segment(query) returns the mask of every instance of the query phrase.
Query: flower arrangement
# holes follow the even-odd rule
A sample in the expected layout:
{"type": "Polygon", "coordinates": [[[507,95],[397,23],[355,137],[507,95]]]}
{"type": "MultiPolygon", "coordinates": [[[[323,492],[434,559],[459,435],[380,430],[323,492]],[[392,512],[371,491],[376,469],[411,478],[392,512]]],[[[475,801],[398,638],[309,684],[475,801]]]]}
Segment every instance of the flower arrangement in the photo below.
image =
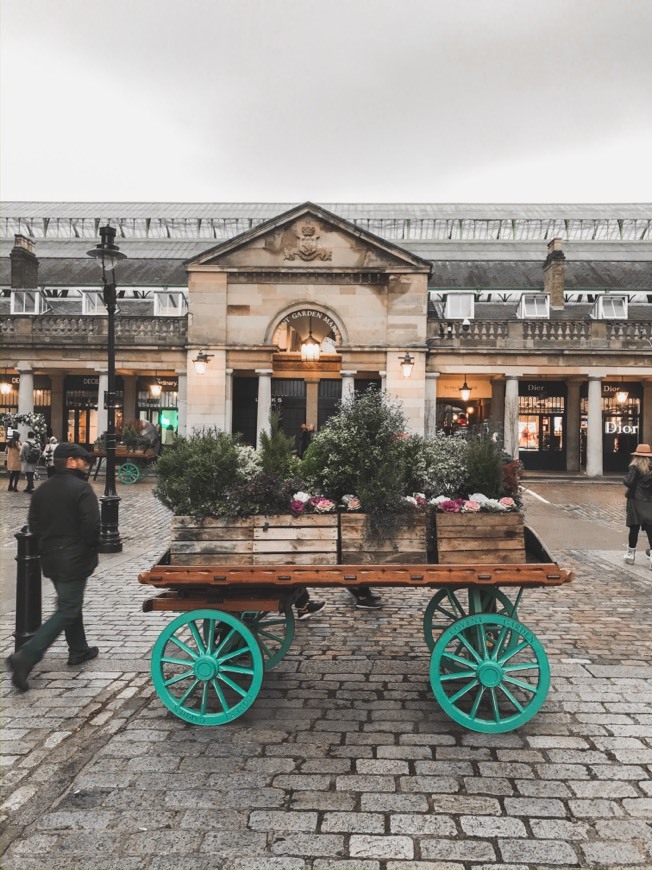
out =
{"type": "Polygon", "coordinates": [[[438,496],[429,502],[437,511],[445,513],[465,513],[492,512],[496,513],[508,511],[518,511],[518,504],[510,497],[505,497],[498,499],[491,499],[481,493],[474,493],[467,499],[451,499],[446,496],[438,496]]]}
{"type": "Polygon", "coordinates": [[[37,439],[44,444],[47,436],[47,425],[43,414],[32,412],[27,413],[20,413],[15,415],[9,414],[3,414],[1,420],[2,425],[5,429],[10,428],[15,428],[19,425],[23,425],[35,433],[37,439]]]}
{"type": "Polygon", "coordinates": [[[290,512],[295,516],[300,516],[307,513],[316,513],[320,514],[327,513],[333,513],[336,509],[336,504],[332,500],[319,496],[312,496],[308,493],[300,491],[293,495],[290,504],[290,512]]]}

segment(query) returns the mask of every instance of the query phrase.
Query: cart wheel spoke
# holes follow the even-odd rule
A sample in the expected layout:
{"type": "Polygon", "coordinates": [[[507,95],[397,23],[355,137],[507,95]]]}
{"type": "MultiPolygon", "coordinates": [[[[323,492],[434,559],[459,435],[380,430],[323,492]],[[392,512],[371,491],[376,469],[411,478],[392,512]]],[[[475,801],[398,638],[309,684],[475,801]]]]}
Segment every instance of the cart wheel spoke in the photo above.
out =
{"type": "Polygon", "coordinates": [[[176,715],[185,720],[196,724],[217,725],[232,721],[245,712],[254,701],[261,687],[264,670],[263,657],[255,636],[235,615],[214,610],[199,610],[182,614],[168,624],[157,639],[152,654],[152,674],[155,687],[162,702],[176,715]],[[190,656],[186,660],[173,653],[179,648],[190,656]]]}
{"type": "Polygon", "coordinates": [[[500,589],[467,589],[454,590],[446,588],[438,590],[430,601],[424,614],[423,628],[425,641],[431,651],[434,647],[437,637],[459,619],[476,612],[497,612],[508,616],[515,617],[516,607],[500,589]],[[461,597],[463,593],[468,593],[468,606],[463,605],[461,597]]]}
{"type": "Polygon", "coordinates": [[[291,607],[282,613],[252,612],[246,612],[242,614],[242,619],[257,639],[262,651],[265,670],[270,670],[282,660],[288,651],[293,641],[295,630],[295,622],[293,610],[291,607]]]}
{"type": "Polygon", "coordinates": [[[548,661],[542,646],[533,633],[515,619],[500,613],[475,613],[459,620],[443,632],[435,645],[430,661],[430,680],[436,699],[446,713],[455,721],[472,730],[488,733],[501,733],[517,728],[529,721],[543,705],[549,687],[550,677],[548,661]],[[457,654],[460,643],[472,658],[468,660],[457,654]],[[506,645],[508,650],[500,651],[506,645]]]}
{"type": "Polygon", "coordinates": [[[125,484],[133,484],[137,482],[140,475],[139,467],[134,462],[124,462],[118,467],[117,476],[120,481],[125,484]]]}

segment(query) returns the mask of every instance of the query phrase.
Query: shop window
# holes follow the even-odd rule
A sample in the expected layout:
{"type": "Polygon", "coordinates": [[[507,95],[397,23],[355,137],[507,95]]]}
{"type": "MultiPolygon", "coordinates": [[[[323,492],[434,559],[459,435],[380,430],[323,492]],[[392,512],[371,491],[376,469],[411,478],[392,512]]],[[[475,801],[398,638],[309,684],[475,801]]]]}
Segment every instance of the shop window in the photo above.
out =
{"type": "Polygon", "coordinates": [[[11,314],[37,315],[41,313],[44,309],[42,293],[38,290],[12,290],[11,295],[11,314]]]}
{"type": "Polygon", "coordinates": [[[156,316],[179,317],[184,316],[186,312],[186,300],[183,291],[165,291],[163,292],[158,292],[154,294],[154,313],[156,316]]]}
{"type": "Polygon", "coordinates": [[[472,293],[447,293],[445,301],[445,313],[444,315],[446,319],[472,319],[474,316],[474,307],[475,295],[472,293]]]}
{"type": "Polygon", "coordinates": [[[548,294],[540,293],[525,293],[521,296],[517,316],[522,319],[539,318],[549,318],[549,298],[548,294]]]}
{"type": "Polygon", "coordinates": [[[607,319],[626,320],[628,316],[628,297],[624,295],[610,294],[605,294],[598,297],[590,312],[590,316],[594,319],[607,319]]]}
{"type": "Polygon", "coordinates": [[[102,294],[100,291],[83,291],[82,296],[82,313],[85,315],[103,315],[107,314],[107,310],[104,304],[102,294]]]}

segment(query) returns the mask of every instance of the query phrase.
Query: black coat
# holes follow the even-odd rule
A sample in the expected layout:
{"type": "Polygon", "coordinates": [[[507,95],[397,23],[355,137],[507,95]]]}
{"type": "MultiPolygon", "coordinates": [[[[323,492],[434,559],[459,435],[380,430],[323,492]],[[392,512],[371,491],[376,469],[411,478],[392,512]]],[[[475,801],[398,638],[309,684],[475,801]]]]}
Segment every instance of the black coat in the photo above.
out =
{"type": "Polygon", "coordinates": [[[56,474],[40,485],[32,497],[28,517],[30,531],[36,536],[42,570],[45,575],[58,580],[86,578],[92,574],[98,563],[100,520],[98,500],[92,488],[83,474],[73,469],[56,470],[56,474]]]}
{"type": "Polygon", "coordinates": [[[652,527],[652,471],[644,475],[635,466],[630,466],[623,482],[628,495],[627,501],[626,526],[633,526],[639,525],[645,528],[652,527]]]}

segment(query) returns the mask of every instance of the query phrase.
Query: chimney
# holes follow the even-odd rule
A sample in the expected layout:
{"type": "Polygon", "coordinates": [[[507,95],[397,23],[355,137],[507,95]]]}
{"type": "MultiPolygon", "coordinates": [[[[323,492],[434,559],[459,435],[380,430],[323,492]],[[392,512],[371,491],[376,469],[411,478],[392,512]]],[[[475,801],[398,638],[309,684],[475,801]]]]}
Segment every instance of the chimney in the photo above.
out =
{"type": "Polygon", "coordinates": [[[15,234],[14,245],[10,253],[11,269],[11,289],[36,289],[38,285],[38,260],[34,252],[34,244],[33,240],[20,234],[15,234]]]}
{"type": "Polygon", "coordinates": [[[548,244],[548,254],[544,264],[544,291],[550,295],[550,304],[552,309],[563,309],[564,305],[565,271],[565,263],[566,259],[561,247],[561,238],[554,238],[548,244]]]}

